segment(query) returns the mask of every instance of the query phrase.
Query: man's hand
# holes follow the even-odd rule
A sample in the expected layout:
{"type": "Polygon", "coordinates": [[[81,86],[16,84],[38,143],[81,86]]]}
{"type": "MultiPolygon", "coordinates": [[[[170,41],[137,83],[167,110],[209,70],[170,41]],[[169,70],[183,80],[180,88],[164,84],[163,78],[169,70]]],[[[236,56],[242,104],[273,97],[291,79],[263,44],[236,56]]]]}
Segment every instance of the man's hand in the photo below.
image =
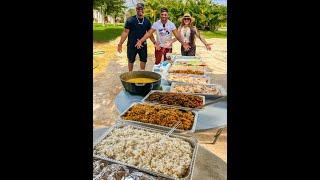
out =
{"type": "Polygon", "coordinates": [[[122,51],[122,44],[118,44],[117,49],[117,50],[120,54],[122,51]]]}
{"type": "Polygon", "coordinates": [[[185,50],[186,51],[190,51],[188,50],[192,47],[187,43],[185,42],[184,44],[183,42],[183,47],[185,50]]]}
{"type": "Polygon", "coordinates": [[[207,50],[211,51],[211,45],[213,44],[205,44],[207,50]]]}
{"type": "Polygon", "coordinates": [[[138,38],[136,45],[134,46],[138,49],[140,49],[142,46],[143,48],[142,43],[138,38]]]}
{"type": "Polygon", "coordinates": [[[156,50],[160,50],[161,49],[159,41],[158,43],[157,41],[154,45],[156,50]]]}
{"type": "Polygon", "coordinates": [[[172,44],[171,42],[167,42],[166,44],[165,42],[164,48],[170,48],[172,44]]]}

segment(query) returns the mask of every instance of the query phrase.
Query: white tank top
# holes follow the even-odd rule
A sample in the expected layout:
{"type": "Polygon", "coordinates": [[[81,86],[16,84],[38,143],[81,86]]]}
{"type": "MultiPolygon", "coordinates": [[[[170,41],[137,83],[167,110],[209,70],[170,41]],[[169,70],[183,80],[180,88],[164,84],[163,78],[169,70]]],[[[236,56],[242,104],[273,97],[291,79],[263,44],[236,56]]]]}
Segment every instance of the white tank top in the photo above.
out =
{"type": "Polygon", "coordinates": [[[189,43],[190,41],[190,39],[191,31],[189,27],[184,28],[186,27],[182,27],[180,33],[181,36],[183,40],[183,42],[189,43]]]}

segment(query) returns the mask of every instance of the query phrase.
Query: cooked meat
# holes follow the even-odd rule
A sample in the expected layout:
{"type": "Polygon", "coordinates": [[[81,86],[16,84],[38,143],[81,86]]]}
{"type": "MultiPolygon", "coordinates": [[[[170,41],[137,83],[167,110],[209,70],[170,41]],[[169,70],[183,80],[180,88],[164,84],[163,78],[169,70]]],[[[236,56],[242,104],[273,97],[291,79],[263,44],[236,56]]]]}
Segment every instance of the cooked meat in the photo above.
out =
{"type": "Polygon", "coordinates": [[[195,114],[190,111],[185,111],[174,108],[162,107],[158,105],[142,104],[137,104],[133,106],[122,116],[123,119],[128,120],[138,121],[141,122],[154,124],[164,126],[171,127],[180,120],[183,124],[178,127],[178,129],[186,130],[190,130],[191,129],[194,122],[195,114]]]}
{"type": "Polygon", "coordinates": [[[170,105],[186,107],[190,108],[194,108],[201,107],[203,104],[203,99],[199,96],[195,95],[183,94],[178,93],[160,92],[152,92],[154,93],[150,94],[146,100],[147,101],[163,104],[170,105]]]}

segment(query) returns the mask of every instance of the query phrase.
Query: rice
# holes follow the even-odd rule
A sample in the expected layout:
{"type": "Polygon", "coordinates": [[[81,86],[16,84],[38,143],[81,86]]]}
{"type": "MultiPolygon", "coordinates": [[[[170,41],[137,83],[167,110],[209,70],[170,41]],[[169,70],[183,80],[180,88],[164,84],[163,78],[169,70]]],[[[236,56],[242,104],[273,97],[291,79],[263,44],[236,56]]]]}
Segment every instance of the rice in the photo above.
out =
{"type": "Polygon", "coordinates": [[[184,177],[186,173],[187,173],[191,163],[193,150],[190,144],[182,139],[169,137],[161,143],[160,140],[164,135],[134,128],[130,125],[125,127],[113,130],[108,136],[95,146],[94,152],[96,155],[103,156],[123,162],[134,166],[170,176],[178,178],[179,177],[184,177]]]}

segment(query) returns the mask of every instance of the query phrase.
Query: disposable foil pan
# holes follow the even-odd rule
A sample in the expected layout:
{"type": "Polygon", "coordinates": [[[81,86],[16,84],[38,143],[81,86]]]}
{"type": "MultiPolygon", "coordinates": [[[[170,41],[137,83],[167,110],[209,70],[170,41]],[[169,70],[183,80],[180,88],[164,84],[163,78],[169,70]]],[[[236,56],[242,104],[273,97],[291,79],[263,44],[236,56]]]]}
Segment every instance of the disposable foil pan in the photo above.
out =
{"type": "MultiPolygon", "coordinates": [[[[93,157],[94,157],[107,160],[111,162],[123,165],[137,169],[140,171],[148,173],[153,175],[162,177],[170,179],[188,180],[191,179],[193,173],[195,161],[196,156],[198,148],[198,141],[193,137],[189,135],[183,134],[171,134],[170,137],[172,137],[182,139],[190,143],[190,144],[193,149],[192,157],[190,165],[188,169],[188,171],[184,177],[180,178],[176,178],[160,173],[137,167],[123,162],[108,158],[108,157],[96,155],[94,151],[93,157]]],[[[96,145],[100,143],[104,138],[108,138],[108,136],[112,131],[116,129],[121,128],[128,126],[132,126],[134,128],[142,130],[145,130],[149,132],[159,133],[164,135],[168,132],[157,129],[151,128],[150,128],[134,124],[131,124],[123,122],[119,122],[109,128],[102,136],[95,141],[93,145],[93,149],[94,149],[96,145]]]]}
{"type": "MultiPolygon", "coordinates": [[[[200,107],[193,108],[189,107],[179,106],[163,104],[151,101],[149,101],[147,100],[150,95],[156,92],[167,93],[174,93],[172,92],[168,92],[157,90],[152,90],[142,99],[142,102],[144,102],[153,104],[157,104],[169,107],[180,108],[182,108],[188,110],[202,110],[203,108],[202,106],[200,107]]],[[[178,94],[183,94],[197,96],[201,98],[202,98],[202,105],[205,105],[205,96],[192,94],[193,93],[175,93],[178,94]]]]}
{"type": "Polygon", "coordinates": [[[206,75],[198,75],[188,74],[184,74],[180,73],[182,74],[176,73],[167,73],[165,76],[166,81],[171,85],[173,82],[181,82],[183,81],[173,80],[169,80],[168,77],[173,74],[175,75],[182,76],[188,76],[195,77],[199,77],[207,79],[207,83],[204,84],[210,84],[211,78],[210,80],[210,76],[206,75]]]}
{"type": "MultiPolygon", "coordinates": [[[[138,102],[134,102],[123,112],[120,115],[120,119],[117,121],[128,122],[134,124],[136,124],[158,129],[162,130],[167,131],[171,130],[171,127],[163,126],[155,124],[150,123],[146,123],[138,121],[132,120],[126,120],[123,118],[124,114],[130,110],[131,108],[132,107],[138,104],[146,104],[156,106],[155,104],[138,102]]],[[[163,105],[157,105],[157,106],[160,106],[166,108],[171,108],[178,109],[184,111],[191,111],[194,115],[194,119],[192,127],[190,130],[175,129],[174,133],[194,133],[196,129],[196,126],[198,118],[198,112],[187,108],[176,108],[163,105]]]]}
{"type": "MultiPolygon", "coordinates": [[[[215,84],[207,84],[204,86],[212,87],[216,87],[220,93],[220,95],[216,95],[203,93],[192,93],[192,94],[205,96],[205,98],[216,98],[224,96],[227,96],[227,92],[226,91],[221,85],[215,84]]],[[[181,85],[185,86],[192,85],[191,83],[178,82],[174,82],[171,84],[170,91],[170,92],[174,92],[174,89],[175,85],[181,85]]]]}

